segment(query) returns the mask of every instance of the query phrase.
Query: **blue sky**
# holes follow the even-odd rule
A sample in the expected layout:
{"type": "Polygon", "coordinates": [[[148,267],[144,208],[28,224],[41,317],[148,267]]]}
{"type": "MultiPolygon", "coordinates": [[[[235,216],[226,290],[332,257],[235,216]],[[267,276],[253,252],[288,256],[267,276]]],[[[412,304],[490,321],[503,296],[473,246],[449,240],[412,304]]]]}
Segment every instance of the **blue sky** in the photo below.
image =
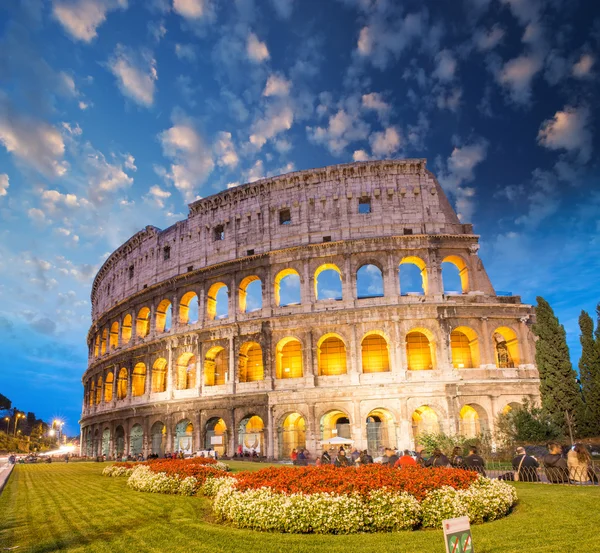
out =
{"type": "Polygon", "coordinates": [[[574,360],[579,356],[577,318],[581,309],[593,311],[600,297],[600,196],[598,142],[598,97],[600,76],[600,11],[595,2],[567,0],[459,0],[455,2],[402,2],[363,0],[9,0],[0,7],[0,325],[4,354],[0,363],[0,390],[22,409],[35,411],[40,417],[66,417],[69,432],[76,433],[82,394],[80,379],[87,363],[86,333],[90,323],[89,292],[93,276],[108,254],[134,233],[150,223],[163,229],[186,216],[188,202],[237,184],[280,173],[345,162],[392,157],[426,157],[460,215],[481,235],[481,256],[496,289],[520,294],[528,304],[539,294],[550,300],[566,329],[574,360]]]}

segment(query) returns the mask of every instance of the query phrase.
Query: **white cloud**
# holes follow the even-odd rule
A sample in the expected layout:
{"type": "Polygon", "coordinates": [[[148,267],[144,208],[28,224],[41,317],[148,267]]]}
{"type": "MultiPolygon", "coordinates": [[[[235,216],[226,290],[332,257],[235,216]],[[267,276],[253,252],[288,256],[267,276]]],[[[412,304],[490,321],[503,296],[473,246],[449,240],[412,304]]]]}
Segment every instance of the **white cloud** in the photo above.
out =
{"type": "Polygon", "coordinates": [[[585,78],[591,76],[591,70],[595,62],[595,60],[593,56],[589,54],[583,54],[577,62],[573,65],[572,72],[573,76],[577,78],[585,78]]]}
{"type": "Polygon", "coordinates": [[[499,83],[507,89],[512,100],[518,104],[528,104],[531,97],[531,87],[532,81],[536,74],[541,70],[543,65],[541,57],[538,54],[530,53],[518,57],[507,62],[501,70],[497,73],[496,78],[499,83]]]}
{"type": "Polygon", "coordinates": [[[268,59],[269,59],[270,55],[265,42],[260,42],[255,33],[250,33],[248,36],[246,46],[246,51],[248,58],[252,61],[256,63],[260,63],[268,59]]]}
{"type": "Polygon", "coordinates": [[[364,94],[361,99],[363,108],[376,111],[380,119],[387,117],[391,110],[391,106],[387,103],[379,93],[373,92],[372,93],[364,94]]]}
{"type": "Polygon", "coordinates": [[[457,62],[452,52],[447,49],[444,49],[435,56],[436,66],[432,74],[433,77],[442,82],[450,82],[454,78],[457,66],[457,62]]]}
{"type": "Polygon", "coordinates": [[[222,131],[218,133],[217,138],[213,146],[214,151],[217,157],[217,164],[220,166],[224,166],[232,169],[236,167],[239,162],[239,158],[236,152],[231,133],[222,131]]]}
{"type": "Polygon", "coordinates": [[[82,130],[77,122],[76,124],[75,122],[75,126],[73,126],[67,122],[63,122],[62,125],[63,129],[65,129],[69,135],[78,136],[82,135],[82,130]]]}
{"type": "Polygon", "coordinates": [[[375,157],[388,157],[397,152],[401,145],[401,137],[397,129],[393,127],[389,127],[383,132],[377,132],[372,134],[369,139],[372,152],[375,157]]]}
{"type": "Polygon", "coordinates": [[[109,62],[108,66],[113,74],[117,79],[118,86],[123,94],[141,105],[148,107],[152,105],[154,97],[155,83],[158,77],[156,67],[156,61],[147,51],[143,51],[139,54],[119,44],[116,48],[113,56],[109,62]]]}
{"type": "Polygon", "coordinates": [[[501,2],[508,5],[515,18],[523,25],[527,24],[538,19],[539,16],[540,6],[537,0],[501,0],[501,2]]]}
{"type": "Polygon", "coordinates": [[[292,108],[288,105],[284,103],[277,103],[268,105],[263,117],[257,120],[253,123],[249,140],[256,148],[261,149],[268,140],[285,131],[290,129],[294,120],[294,114],[292,108]]]}
{"type": "Polygon", "coordinates": [[[263,96],[269,97],[270,96],[288,96],[290,91],[291,83],[290,81],[285,79],[283,76],[277,74],[273,74],[268,77],[265,88],[263,92],[263,96]]]}
{"type": "Polygon", "coordinates": [[[271,0],[271,2],[276,11],[278,16],[283,19],[289,19],[291,16],[293,10],[293,6],[294,0],[271,0]]]}
{"type": "Polygon", "coordinates": [[[145,196],[143,196],[144,201],[153,205],[161,209],[165,207],[165,200],[171,197],[171,192],[162,189],[157,185],[153,185],[145,196]]]}
{"type": "Polygon", "coordinates": [[[127,9],[127,0],[80,0],[64,1],[54,0],[53,7],[53,15],[73,38],[87,42],[89,42],[97,36],[97,29],[106,19],[107,12],[122,8],[120,9],[127,9]]]}
{"type": "Polygon", "coordinates": [[[460,105],[460,102],[462,98],[462,89],[459,87],[455,87],[449,90],[440,90],[436,98],[436,104],[439,109],[447,109],[453,112],[457,111],[460,105]]]}
{"type": "Polygon", "coordinates": [[[45,213],[41,210],[37,208],[30,208],[27,213],[28,213],[29,218],[36,223],[41,224],[39,223],[44,223],[46,220],[45,213]]]}
{"type": "Polygon", "coordinates": [[[352,142],[366,139],[369,133],[370,127],[368,124],[361,120],[357,113],[341,108],[334,115],[329,116],[328,127],[308,127],[306,128],[309,139],[315,143],[324,145],[334,154],[339,155],[352,142]]]}
{"type": "Polygon", "coordinates": [[[592,146],[592,135],[589,128],[590,120],[590,110],[586,107],[575,108],[567,105],[563,111],[559,111],[555,113],[554,117],[543,122],[540,128],[537,139],[540,144],[548,149],[557,150],[565,150],[570,153],[576,154],[580,162],[585,163],[590,159],[592,146]]]}
{"type": "Polygon", "coordinates": [[[175,52],[178,58],[182,60],[186,60],[192,62],[196,60],[196,54],[194,46],[191,44],[181,44],[177,43],[175,46],[175,52]]]}
{"type": "Polygon", "coordinates": [[[43,190],[41,193],[41,200],[47,213],[54,214],[60,210],[70,210],[89,207],[90,203],[84,198],[79,198],[74,194],[69,193],[63,194],[56,190],[43,190]]]}
{"type": "Polygon", "coordinates": [[[487,31],[482,29],[477,30],[474,35],[474,41],[478,50],[483,51],[488,51],[496,47],[501,42],[505,35],[504,30],[496,24],[492,28],[487,31]]]}
{"type": "Polygon", "coordinates": [[[79,101],[78,104],[79,109],[83,111],[89,108],[91,104],[88,102],[83,101],[79,101]]]}
{"type": "Polygon", "coordinates": [[[213,170],[214,166],[211,150],[206,145],[200,134],[196,131],[192,122],[183,116],[176,121],[172,127],[160,133],[158,137],[161,143],[164,155],[174,160],[166,177],[181,193],[186,201],[190,202],[194,200],[199,187],[213,170]]]}
{"type": "Polygon", "coordinates": [[[264,171],[264,167],[262,159],[258,159],[247,173],[246,176],[246,182],[251,183],[265,177],[264,171]]]}
{"type": "Polygon", "coordinates": [[[361,149],[353,152],[353,161],[357,162],[364,161],[368,161],[370,158],[368,154],[365,150],[361,149]]]}
{"type": "Polygon", "coordinates": [[[560,203],[556,178],[552,172],[535,169],[532,174],[533,178],[532,180],[531,191],[528,196],[529,205],[527,213],[517,218],[515,223],[531,229],[537,227],[543,220],[552,215],[558,210],[560,203]]]}
{"type": "Polygon", "coordinates": [[[9,184],[9,176],[6,174],[0,174],[0,197],[6,196],[7,195],[7,191],[10,185],[9,184]]]}
{"type": "Polygon", "coordinates": [[[125,160],[124,164],[120,163],[110,163],[100,151],[96,150],[87,142],[83,149],[82,155],[84,160],[83,169],[88,185],[88,196],[94,204],[102,203],[115,193],[123,189],[130,187],[133,183],[133,178],[128,175],[124,170],[124,166],[130,170],[135,170],[135,165],[133,165],[133,157],[128,155],[122,156],[125,160]]]}
{"type": "Polygon", "coordinates": [[[173,0],[173,8],[176,13],[187,19],[197,20],[211,15],[211,8],[209,0],[173,0]]]}

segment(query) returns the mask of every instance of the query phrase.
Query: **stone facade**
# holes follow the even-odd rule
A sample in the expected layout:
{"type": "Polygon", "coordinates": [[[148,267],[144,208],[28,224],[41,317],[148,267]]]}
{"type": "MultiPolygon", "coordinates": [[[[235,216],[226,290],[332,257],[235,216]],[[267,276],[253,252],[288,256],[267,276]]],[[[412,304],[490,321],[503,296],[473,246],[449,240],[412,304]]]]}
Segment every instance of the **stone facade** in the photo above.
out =
{"type": "Polygon", "coordinates": [[[356,163],[293,173],[240,186],[190,204],[188,218],[163,231],[150,226],[135,235],[108,258],[94,280],[92,292],[92,325],[88,334],[89,364],[83,377],[82,452],[86,454],[159,453],[181,449],[188,451],[212,448],[231,455],[241,447],[272,458],[288,457],[291,447],[306,447],[313,453],[321,450],[320,440],[337,436],[351,437],[358,448],[376,451],[382,446],[412,447],[420,431],[472,434],[494,429],[496,415],[526,397],[535,400],[540,392],[530,327],[535,313],[516,296],[497,296],[478,256],[478,239],[471,226],[460,222],[424,159],[356,163]],[[382,276],[383,294],[366,297],[357,295],[358,270],[367,264],[382,276]],[[324,270],[339,273],[342,299],[321,299],[318,280],[324,270]],[[422,278],[422,293],[405,293],[398,269],[407,263],[417,266],[422,278]],[[461,287],[457,294],[444,293],[441,263],[451,263],[459,274],[461,287]],[[299,280],[300,302],[282,305],[282,281],[290,276],[299,280]],[[262,307],[252,311],[246,308],[247,286],[259,279],[262,291],[262,307]],[[223,318],[215,308],[226,290],[227,317],[223,318]],[[197,301],[198,317],[191,317],[197,301]]]}

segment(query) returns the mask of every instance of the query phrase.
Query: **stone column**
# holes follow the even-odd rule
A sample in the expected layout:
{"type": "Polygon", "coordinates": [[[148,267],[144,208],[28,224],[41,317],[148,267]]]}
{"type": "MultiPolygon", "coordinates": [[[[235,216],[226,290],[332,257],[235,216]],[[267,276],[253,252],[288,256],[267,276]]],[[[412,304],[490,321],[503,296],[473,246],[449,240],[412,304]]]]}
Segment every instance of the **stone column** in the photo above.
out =
{"type": "Polygon", "coordinates": [[[235,370],[236,352],[234,336],[232,334],[229,338],[228,355],[228,374],[226,390],[228,394],[235,394],[236,371],[235,370]]]}
{"type": "Polygon", "coordinates": [[[239,305],[237,300],[238,296],[238,292],[236,282],[236,277],[235,272],[231,277],[229,286],[228,303],[228,319],[231,321],[236,321],[238,318],[239,305]]]}
{"type": "Polygon", "coordinates": [[[172,343],[171,339],[167,339],[167,367],[166,380],[167,378],[166,386],[167,398],[170,399],[173,397],[174,382],[173,373],[173,356],[172,343]]]}
{"type": "Polygon", "coordinates": [[[360,382],[360,375],[362,372],[362,358],[360,354],[360,347],[358,342],[356,325],[352,324],[351,328],[349,348],[349,363],[348,363],[350,383],[358,385],[360,382]]]}
{"type": "Polygon", "coordinates": [[[387,270],[384,270],[383,275],[384,294],[390,303],[397,303],[401,294],[399,274],[398,264],[398,260],[395,256],[395,252],[388,252],[387,259],[387,270]]]}
{"type": "Polygon", "coordinates": [[[274,437],[276,430],[274,426],[273,406],[267,406],[268,411],[267,413],[268,417],[267,428],[267,445],[266,450],[267,458],[270,460],[274,459],[274,437]]]}
{"type": "Polygon", "coordinates": [[[356,298],[356,286],[354,282],[354,275],[352,274],[351,263],[351,259],[349,255],[344,255],[344,261],[342,279],[342,296],[343,302],[346,307],[352,307],[356,298]]]}
{"type": "Polygon", "coordinates": [[[303,306],[303,311],[308,312],[312,311],[312,305],[316,299],[314,295],[314,279],[310,273],[308,260],[303,260],[302,271],[300,284],[301,292],[301,303],[303,306]]]}
{"type": "Polygon", "coordinates": [[[479,342],[480,348],[480,364],[487,367],[495,368],[496,364],[495,355],[495,349],[493,337],[490,333],[488,319],[487,317],[481,317],[481,330],[479,342]]]}
{"type": "Polygon", "coordinates": [[[175,292],[171,298],[172,306],[172,315],[171,332],[179,330],[179,309],[178,292],[175,292]]]}

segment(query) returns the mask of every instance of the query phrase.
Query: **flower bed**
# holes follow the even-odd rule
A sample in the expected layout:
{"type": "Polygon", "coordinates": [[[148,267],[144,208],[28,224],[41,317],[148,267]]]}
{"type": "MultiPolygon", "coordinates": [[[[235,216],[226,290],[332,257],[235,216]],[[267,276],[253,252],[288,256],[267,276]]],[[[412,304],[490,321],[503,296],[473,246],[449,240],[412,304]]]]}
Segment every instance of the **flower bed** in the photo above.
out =
{"type": "Polygon", "coordinates": [[[211,458],[194,457],[187,459],[155,459],[142,462],[117,462],[105,468],[102,473],[105,476],[114,477],[125,476],[130,477],[134,468],[140,466],[148,466],[152,472],[164,472],[172,476],[182,477],[195,476],[203,473],[203,469],[208,466],[217,470],[225,471],[229,471],[229,465],[211,458]]]}

